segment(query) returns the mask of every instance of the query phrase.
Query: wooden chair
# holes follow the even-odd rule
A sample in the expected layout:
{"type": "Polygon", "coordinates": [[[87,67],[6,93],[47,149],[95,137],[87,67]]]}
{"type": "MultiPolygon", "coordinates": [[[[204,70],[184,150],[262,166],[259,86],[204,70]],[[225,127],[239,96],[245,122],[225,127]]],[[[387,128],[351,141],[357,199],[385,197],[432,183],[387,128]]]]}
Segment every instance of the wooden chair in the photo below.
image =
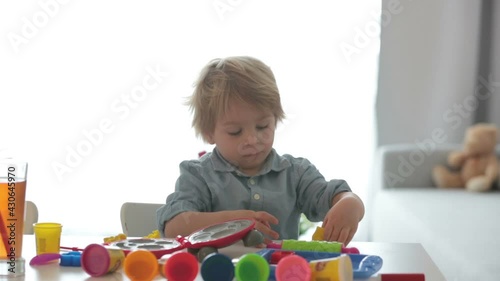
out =
{"type": "Polygon", "coordinates": [[[151,233],[152,231],[157,230],[156,212],[163,204],[148,203],[132,202],[126,202],[122,204],[120,213],[122,229],[123,233],[129,237],[142,237],[147,235],[151,233]]]}

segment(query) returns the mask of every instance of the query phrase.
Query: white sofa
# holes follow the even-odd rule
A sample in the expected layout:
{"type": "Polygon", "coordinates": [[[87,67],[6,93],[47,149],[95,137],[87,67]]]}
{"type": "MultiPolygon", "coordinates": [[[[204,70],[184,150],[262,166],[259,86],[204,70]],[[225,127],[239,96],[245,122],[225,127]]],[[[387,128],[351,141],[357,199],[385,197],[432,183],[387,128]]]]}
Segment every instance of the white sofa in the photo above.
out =
{"type": "Polygon", "coordinates": [[[448,281],[496,281],[500,280],[500,193],[497,185],[492,191],[484,193],[474,193],[459,189],[439,189],[434,187],[431,176],[431,170],[438,163],[445,164],[449,150],[460,149],[460,145],[420,146],[411,144],[384,145],[377,150],[374,178],[375,188],[370,192],[367,203],[368,227],[368,240],[378,242],[412,242],[421,243],[448,281]]]}

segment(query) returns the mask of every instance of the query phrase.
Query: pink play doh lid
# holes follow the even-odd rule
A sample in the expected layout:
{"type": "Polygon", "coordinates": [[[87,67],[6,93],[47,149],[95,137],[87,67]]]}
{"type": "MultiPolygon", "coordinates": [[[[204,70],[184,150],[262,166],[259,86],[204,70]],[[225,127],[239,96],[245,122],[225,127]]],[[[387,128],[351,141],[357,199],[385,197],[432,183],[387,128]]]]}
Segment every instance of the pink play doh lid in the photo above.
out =
{"type": "Polygon", "coordinates": [[[101,276],[108,273],[109,269],[110,261],[110,257],[108,251],[104,246],[97,244],[89,244],[84,250],[81,257],[81,265],[85,272],[94,277],[101,276]]]}
{"type": "Polygon", "coordinates": [[[276,268],[275,275],[277,281],[282,281],[305,280],[310,280],[311,276],[311,270],[309,264],[303,257],[296,255],[290,255],[282,258],[278,263],[276,268]]]}
{"type": "Polygon", "coordinates": [[[122,250],[117,248],[105,247],[103,245],[95,244],[90,244],[83,250],[82,257],[82,269],[90,275],[94,277],[101,276],[105,274],[113,272],[122,266],[125,256],[122,250]]]}

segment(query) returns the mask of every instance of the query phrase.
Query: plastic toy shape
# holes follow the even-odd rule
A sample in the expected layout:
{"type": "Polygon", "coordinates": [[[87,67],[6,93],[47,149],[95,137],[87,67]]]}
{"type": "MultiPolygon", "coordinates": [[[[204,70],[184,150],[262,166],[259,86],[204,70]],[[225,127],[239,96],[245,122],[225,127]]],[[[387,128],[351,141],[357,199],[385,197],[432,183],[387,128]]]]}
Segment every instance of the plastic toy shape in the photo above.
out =
{"type": "MultiPolygon", "coordinates": [[[[353,270],[353,277],[356,279],[366,279],[376,273],[381,269],[383,262],[382,258],[378,256],[373,255],[351,254],[346,254],[351,258],[353,270]]],[[[294,251],[294,254],[300,256],[309,262],[316,260],[331,258],[340,256],[342,253],[321,252],[301,251],[294,251]]],[[[263,256],[269,263],[273,253],[281,250],[271,249],[265,249],[255,253],[263,256]]],[[[270,271],[269,280],[275,280],[276,265],[270,264],[270,271]]]]}
{"type": "Polygon", "coordinates": [[[159,259],[165,254],[169,254],[186,248],[191,253],[197,256],[199,262],[202,262],[207,255],[218,252],[218,248],[223,248],[231,245],[242,239],[245,246],[250,247],[263,243],[264,238],[261,232],[254,229],[255,225],[255,221],[251,219],[236,219],[217,224],[212,225],[194,232],[186,237],[179,236],[175,239],[169,238],[149,239],[145,238],[135,239],[127,239],[109,244],[123,249],[126,255],[131,252],[138,249],[149,250],[159,259]]]}
{"type": "Polygon", "coordinates": [[[63,253],[60,258],[60,264],[61,266],[80,267],[81,265],[81,257],[82,253],[78,251],[70,251],[72,252],[63,253]]]}

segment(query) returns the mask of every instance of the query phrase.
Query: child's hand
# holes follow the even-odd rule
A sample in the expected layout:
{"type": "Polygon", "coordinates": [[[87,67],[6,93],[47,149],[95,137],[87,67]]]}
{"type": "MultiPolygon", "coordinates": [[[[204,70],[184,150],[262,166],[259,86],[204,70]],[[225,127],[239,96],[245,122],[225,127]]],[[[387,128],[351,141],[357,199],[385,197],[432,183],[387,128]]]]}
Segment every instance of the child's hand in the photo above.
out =
{"type": "MultiPolygon", "coordinates": [[[[359,222],[361,218],[357,209],[359,207],[360,201],[357,197],[346,196],[338,201],[327,213],[322,225],[324,229],[324,241],[335,241],[340,242],[347,246],[352,239],[357,230],[359,222]]],[[[364,207],[363,212],[364,214],[364,207]]]]}
{"type": "MultiPolygon", "coordinates": [[[[279,238],[279,234],[271,229],[271,224],[278,224],[279,222],[277,218],[270,214],[266,212],[262,211],[256,211],[258,212],[253,212],[253,219],[256,221],[255,228],[263,234],[264,236],[271,237],[271,239],[277,239],[279,238]]],[[[272,241],[268,238],[264,238],[264,243],[267,244],[272,241]]]]}

